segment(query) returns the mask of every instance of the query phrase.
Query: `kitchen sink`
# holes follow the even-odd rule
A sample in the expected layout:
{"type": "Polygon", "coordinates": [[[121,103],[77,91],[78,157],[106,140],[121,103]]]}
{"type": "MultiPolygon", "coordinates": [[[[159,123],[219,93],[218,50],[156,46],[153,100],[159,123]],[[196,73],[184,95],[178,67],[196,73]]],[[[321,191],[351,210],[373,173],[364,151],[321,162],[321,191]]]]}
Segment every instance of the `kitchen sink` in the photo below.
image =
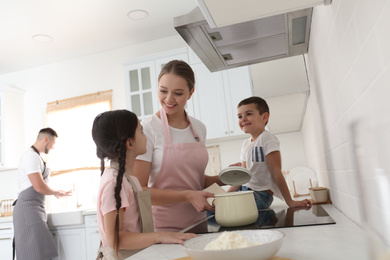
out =
{"type": "Polygon", "coordinates": [[[77,210],[73,211],[59,212],[48,213],[47,216],[48,225],[51,227],[61,226],[70,225],[79,225],[84,224],[84,221],[83,210],[77,210]]]}

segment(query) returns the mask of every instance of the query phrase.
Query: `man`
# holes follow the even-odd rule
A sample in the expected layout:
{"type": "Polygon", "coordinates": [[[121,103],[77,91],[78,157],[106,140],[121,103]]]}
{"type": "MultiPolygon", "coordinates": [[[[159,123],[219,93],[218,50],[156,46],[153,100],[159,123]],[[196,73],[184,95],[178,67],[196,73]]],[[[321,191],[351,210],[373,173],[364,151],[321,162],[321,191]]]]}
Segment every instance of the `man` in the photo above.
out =
{"type": "Polygon", "coordinates": [[[14,233],[15,235],[14,240],[17,258],[19,260],[47,260],[58,256],[57,249],[48,227],[47,222],[47,216],[45,210],[45,195],[53,195],[58,198],[71,195],[71,191],[53,190],[47,183],[49,178],[50,172],[45,163],[40,155],[42,153],[48,154],[50,150],[54,148],[55,143],[58,136],[56,132],[50,128],[45,128],[40,130],[35,143],[22,156],[19,167],[18,180],[18,198],[15,204],[13,213],[14,233]]]}

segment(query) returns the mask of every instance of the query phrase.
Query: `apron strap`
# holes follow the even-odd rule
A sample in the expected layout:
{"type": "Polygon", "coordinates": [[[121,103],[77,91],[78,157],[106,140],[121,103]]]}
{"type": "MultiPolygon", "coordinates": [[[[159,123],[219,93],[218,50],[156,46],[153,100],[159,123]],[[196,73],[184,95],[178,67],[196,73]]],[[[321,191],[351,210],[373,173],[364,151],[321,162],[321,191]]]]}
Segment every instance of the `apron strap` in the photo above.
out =
{"type": "MultiPolygon", "coordinates": [[[[160,118],[162,122],[162,126],[163,130],[164,140],[166,144],[172,144],[172,140],[168,122],[167,116],[163,108],[160,108],[160,118]]],[[[188,121],[192,132],[193,132],[194,137],[198,143],[199,141],[200,143],[200,139],[198,134],[193,126],[189,117],[185,110],[184,110],[187,120],[188,121]]]]}
{"type": "Polygon", "coordinates": [[[36,147],[33,145],[31,147],[39,156],[43,162],[44,166],[44,171],[43,169],[42,175],[43,175],[46,169],[46,162],[44,161],[36,147]]]}
{"type": "MultiPolygon", "coordinates": [[[[141,221],[141,228],[142,228],[141,232],[144,233],[154,232],[153,218],[151,208],[152,210],[151,199],[151,194],[150,190],[139,190],[137,186],[132,179],[129,174],[125,171],[124,175],[131,185],[133,189],[133,192],[137,202],[139,211],[140,211],[141,221]]],[[[119,165],[116,161],[111,161],[110,163],[110,167],[115,168],[113,169],[119,170],[119,165]]]]}
{"type": "Polygon", "coordinates": [[[13,238],[12,248],[13,250],[13,258],[11,259],[15,260],[15,255],[16,257],[15,250],[15,235],[13,238]]]}

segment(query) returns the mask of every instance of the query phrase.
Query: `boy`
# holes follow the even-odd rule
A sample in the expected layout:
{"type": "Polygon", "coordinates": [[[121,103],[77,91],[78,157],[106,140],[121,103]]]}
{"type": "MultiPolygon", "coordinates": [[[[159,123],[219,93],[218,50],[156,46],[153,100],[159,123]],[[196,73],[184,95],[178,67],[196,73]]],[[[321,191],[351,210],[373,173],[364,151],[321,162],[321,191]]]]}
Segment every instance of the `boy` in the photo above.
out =
{"type": "MultiPolygon", "coordinates": [[[[292,200],[290,193],[283,175],[281,171],[281,158],[279,145],[279,141],[275,136],[265,129],[269,119],[269,108],[265,100],[259,97],[254,96],[243,100],[238,105],[238,113],[239,125],[244,133],[250,134],[250,138],[244,141],[242,146],[240,158],[242,162],[241,166],[249,169],[252,174],[251,180],[243,186],[241,190],[253,190],[258,209],[264,209],[269,207],[273,200],[273,195],[285,200],[289,207],[295,207],[306,206],[311,203],[309,200],[297,201],[292,200]]],[[[240,189],[240,186],[231,186],[228,191],[236,191],[240,189]]]]}

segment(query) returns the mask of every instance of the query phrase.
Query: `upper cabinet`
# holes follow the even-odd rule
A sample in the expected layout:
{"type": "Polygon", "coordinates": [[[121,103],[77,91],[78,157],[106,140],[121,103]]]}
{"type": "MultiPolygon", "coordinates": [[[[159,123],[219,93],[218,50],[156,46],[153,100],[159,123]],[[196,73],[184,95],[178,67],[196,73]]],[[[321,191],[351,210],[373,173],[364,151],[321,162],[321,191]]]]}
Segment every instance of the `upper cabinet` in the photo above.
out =
{"type": "Polygon", "coordinates": [[[195,91],[191,99],[187,102],[186,109],[188,114],[200,120],[206,125],[207,131],[207,139],[221,138],[243,134],[238,126],[237,113],[237,104],[243,99],[253,95],[250,71],[248,67],[243,67],[226,70],[222,72],[210,72],[206,67],[191,50],[183,49],[173,53],[168,53],[154,57],[150,57],[143,60],[139,60],[125,66],[125,75],[127,107],[138,115],[140,120],[156,112],[159,108],[159,103],[157,97],[157,78],[163,65],[171,60],[176,59],[183,60],[189,63],[195,74],[195,91]]]}
{"type": "Polygon", "coordinates": [[[24,145],[24,91],[21,90],[14,87],[6,86],[0,86],[0,167],[14,168],[18,166],[19,160],[25,148],[24,145]],[[3,152],[7,150],[7,153],[3,152]]]}

